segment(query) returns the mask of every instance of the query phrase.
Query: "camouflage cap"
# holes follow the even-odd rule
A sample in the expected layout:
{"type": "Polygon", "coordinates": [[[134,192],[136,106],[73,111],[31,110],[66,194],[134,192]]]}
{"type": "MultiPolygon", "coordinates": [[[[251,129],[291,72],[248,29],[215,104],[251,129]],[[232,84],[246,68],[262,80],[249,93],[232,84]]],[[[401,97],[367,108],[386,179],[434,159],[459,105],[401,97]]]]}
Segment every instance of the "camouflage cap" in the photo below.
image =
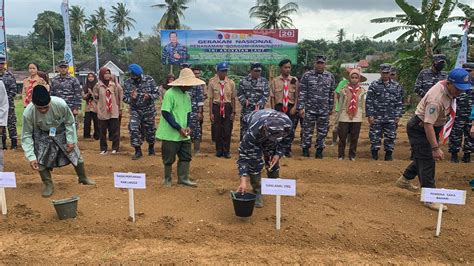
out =
{"type": "Polygon", "coordinates": [[[6,57],[4,55],[0,55],[0,63],[2,63],[2,64],[6,62],[6,57]]]}
{"type": "Polygon", "coordinates": [[[255,70],[260,71],[262,70],[262,64],[258,62],[254,62],[256,63],[252,63],[251,66],[251,70],[255,70]]]}
{"type": "Polygon", "coordinates": [[[57,66],[59,67],[64,66],[68,66],[69,64],[64,60],[62,60],[58,62],[57,66]]]}
{"type": "Polygon", "coordinates": [[[464,68],[466,70],[470,71],[474,70],[474,63],[472,62],[466,62],[468,63],[464,63],[462,66],[462,68],[464,68]]]}
{"type": "Polygon", "coordinates": [[[442,61],[446,62],[446,55],[442,54],[434,54],[433,57],[433,62],[444,62],[442,61]]]}
{"type": "Polygon", "coordinates": [[[383,73],[390,73],[392,68],[393,67],[389,64],[381,64],[380,67],[380,71],[383,73]]]}
{"type": "Polygon", "coordinates": [[[267,117],[265,121],[266,137],[271,141],[279,141],[290,134],[293,126],[292,122],[286,114],[279,112],[273,112],[267,117]]]}
{"type": "Polygon", "coordinates": [[[327,59],[328,58],[324,55],[317,55],[315,58],[315,62],[320,62],[325,63],[327,59]]]}

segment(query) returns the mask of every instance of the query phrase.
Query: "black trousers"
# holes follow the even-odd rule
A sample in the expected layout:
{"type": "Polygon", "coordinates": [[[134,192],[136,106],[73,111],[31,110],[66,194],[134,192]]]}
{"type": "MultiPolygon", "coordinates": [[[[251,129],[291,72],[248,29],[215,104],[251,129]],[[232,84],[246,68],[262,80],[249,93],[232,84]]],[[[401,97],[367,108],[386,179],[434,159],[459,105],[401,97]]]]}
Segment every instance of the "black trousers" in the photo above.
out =
{"type": "Polygon", "coordinates": [[[361,122],[339,122],[338,127],[338,134],[339,138],[338,147],[338,157],[344,158],[346,143],[348,135],[350,142],[349,153],[349,158],[355,158],[356,154],[359,136],[361,128],[361,122]]]}
{"type": "MultiPolygon", "coordinates": [[[[298,112],[293,115],[292,116],[290,112],[294,105],[294,104],[289,103],[288,106],[288,110],[285,114],[289,117],[293,124],[293,129],[290,134],[291,142],[292,144],[295,136],[296,125],[295,127],[295,125],[298,121],[298,112]]],[[[283,112],[283,104],[281,103],[274,105],[274,108],[276,111],[283,112]]],[[[291,144],[289,148],[289,150],[284,154],[288,155],[291,151],[291,144]]]]}
{"type": "Polygon", "coordinates": [[[86,138],[90,138],[92,137],[91,132],[91,124],[93,123],[94,132],[93,135],[94,139],[98,140],[99,138],[99,131],[98,122],[97,113],[93,112],[85,112],[84,121],[84,130],[83,137],[86,138]]]}
{"type": "MultiPolygon", "coordinates": [[[[435,161],[432,155],[432,151],[431,146],[426,136],[422,120],[415,115],[415,116],[410,119],[407,125],[407,132],[412,151],[413,160],[403,174],[405,178],[411,180],[418,176],[421,186],[422,187],[431,188],[435,188],[435,161]]],[[[435,132],[437,136],[441,130],[442,127],[435,127],[435,132]]]]}
{"type": "Polygon", "coordinates": [[[120,143],[119,131],[120,129],[119,123],[119,119],[117,118],[110,118],[112,119],[104,120],[99,120],[100,138],[100,147],[101,151],[107,151],[108,147],[107,140],[107,131],[109,134],[109,136],[112,140],[112,150],[114,150],[118,151],[120,143]]]}
{"type": "Polygon", "coordinates": [[[216,152],[221,153],[229,153],[230,151],[232,128],[233,121],[231,120],[232,112],[232,107],[230,103],[226,103],[224,106],[224,112],[225,116],[224,117],[220,115],[220,104],[213,104],[212,112],[214,116],[214,131],[216,147],[216,152]]]}

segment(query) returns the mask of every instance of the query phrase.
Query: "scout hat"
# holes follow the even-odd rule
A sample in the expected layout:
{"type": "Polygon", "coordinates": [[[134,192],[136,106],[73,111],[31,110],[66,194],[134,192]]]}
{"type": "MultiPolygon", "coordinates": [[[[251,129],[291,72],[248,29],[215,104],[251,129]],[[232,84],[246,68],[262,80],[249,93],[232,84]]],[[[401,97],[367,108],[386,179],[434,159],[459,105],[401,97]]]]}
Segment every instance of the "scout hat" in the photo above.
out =
{"type": "Polygon", "coordinates": [[[58,65],[58,67],[64,66],[68,66],[69,65],[66,61],[62,60],[60,61],[59,61],[57,65],[58,65]]]}
{"type": "Polygon", "coordinates": [[[470,82],[470,76],[468,72],[464,69],[460,68],[455,68],[457,69],[453,69],[449,74],[447,80],[454,85],[457,89],[462,91],[466,91],[470,90],[472,85],[470,82]]]}
{"type": "Polygon", "coordinates": [[[350,76],[353,74],[358,74],[359,76],[359,82],[364,82],[368,79],[366,77],[361,74],[360,70],[355,68],[349,71],[349,69],[346,69],[343,74],[343,75],[345,79],[350,81],[350,76]]]}
{"type": "Polygon", "coordinates": [[[381,64],[380,67],[380,71],[383,73],[390,73],[391,71],[392,66],[389,64],[381,64]]]}
{"type": "Polygon", "coordinates": [[[51,99],[50,95],[47,89],[42,85],[36,85],[33,89],[32,97],[32,101],[34,105],[39,106],[41,107],[46,106],[50,103],[51,99]]]}
{"type": "Polygon", "coordinates": [[[180,72],[179,78],[168,84],[170,86],[184,86],[189,87],[193,86],[204,85],[205,83],[203,80],[196,78],[192,70],[188,68],[183,68],[180,72]]]}

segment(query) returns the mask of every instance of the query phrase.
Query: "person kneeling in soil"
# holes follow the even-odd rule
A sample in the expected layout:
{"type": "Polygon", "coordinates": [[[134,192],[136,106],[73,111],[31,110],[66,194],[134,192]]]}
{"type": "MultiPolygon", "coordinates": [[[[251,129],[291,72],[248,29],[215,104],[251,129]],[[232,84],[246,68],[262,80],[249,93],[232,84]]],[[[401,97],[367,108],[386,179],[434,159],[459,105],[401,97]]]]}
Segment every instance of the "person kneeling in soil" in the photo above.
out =
{"type": "Polygon", "coordinates": [[[75,125],[75,120],[72,112],[64,100],[57,97],[51,96],[45,87],[41,85],[37,85],[33,90],[32,103],[27,106],[23,114],[22,147],[33,171],[38,170],[44,186],[42,197],[50,197],[53,193],[53,184],[51,174],[53,168],[61,167],[72,163],[79,178],[79,183],[86,185],[95,185],[95,182],[91,180],[86,176],[84,163],[77,145],[77,135],[75,125]]]}
{"type": "Polygon", "coordinates": [[[279,178],[279,160],[285,153],[291,145],[291,133],[293,125],[289,117],[284,113],[269,109],[266,109],[254,112],[244,118],[249,126],[245,132],[239,147],[239,158],[237,162],[240,179],[240,185],[237,192],[244,193],[247,187],[247,181],[250,177],[250,182],[254,192],[257,196],[255,206],[259,208],[263,207],[263,202],[261,194],[261,172],[265,164],[268,178],[279,178]]]}
{"type": "Polygon", "coordinates": [[[162,158],[164,166],[164,185],[171,188],[172,180],[171,176],[172,170],[172,164],[175,162],[177,154],[179,160],[177,168],[178,178],[178,184],[187,186],[196,187],[196,183],[189,180],[189,176],[190,162],[192,158],[191,143],[191,131],[189,127],[191,120],[191,99],[187,91],[194,86],[204,85],[205,82],[195,77],[193,71],[187,67],[181,70],[179,78],[169,84],[171,87],[164,96],[161,108],[162,113],[156,137],[162,141],[161,150],[162,148],[162,158]]]}

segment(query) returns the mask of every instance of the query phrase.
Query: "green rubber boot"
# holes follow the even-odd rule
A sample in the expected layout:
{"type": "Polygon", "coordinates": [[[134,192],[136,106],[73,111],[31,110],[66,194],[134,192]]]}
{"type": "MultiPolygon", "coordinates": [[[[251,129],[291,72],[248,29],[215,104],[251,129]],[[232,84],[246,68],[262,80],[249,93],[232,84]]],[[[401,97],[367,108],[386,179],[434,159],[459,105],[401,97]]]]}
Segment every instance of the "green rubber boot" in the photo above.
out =
{"type": "Polygon", "coordinates": [[[189,180],[189,173],[190,165],[190,161],[178,161],[177,171],[178,173],[178,184],[193,187],[197,187],[197,185],[196,183],[189,180]]]}
{"type": "Polygon", "coordinates": [[[39,171],[40,176],[44,186],[42,193],[42,197],[46,198],[51,196],[53,194],[54,188],[50,170],[46,168],[46,169],[39,171]]]}
{"type": "Polygon", "coordinates": [[[270,178],[275,179],[280,178],[279,173],[279,169],[271,171],[267,171],[267,177],[270,178]]]}
{"type": "Polygon", "coordinates": [[[171,187],[172,185],[172,165],[165,165],[164,168],[164,176],[163,185],[166,187],[171,187]]]}
{"type": "Polygon", "coordinates": [[[79,179],[78,180],[79,184],[88,185],[95,185],[96,183],[92,180],[87,177],[85,171],[84,162],[79,162],[75,168],[76,173],[79,179]]]}
{"type": "Polygon", "coordinates": [[[260,173],[255,175],[250,174],[249,176],[250,178],[250,182],[253,189],[253,191],[257,196],[255,203],[255,207],[258,208],[262,208],[263,206],[263,201],[261,193],[261,175],[260,173]]]}

